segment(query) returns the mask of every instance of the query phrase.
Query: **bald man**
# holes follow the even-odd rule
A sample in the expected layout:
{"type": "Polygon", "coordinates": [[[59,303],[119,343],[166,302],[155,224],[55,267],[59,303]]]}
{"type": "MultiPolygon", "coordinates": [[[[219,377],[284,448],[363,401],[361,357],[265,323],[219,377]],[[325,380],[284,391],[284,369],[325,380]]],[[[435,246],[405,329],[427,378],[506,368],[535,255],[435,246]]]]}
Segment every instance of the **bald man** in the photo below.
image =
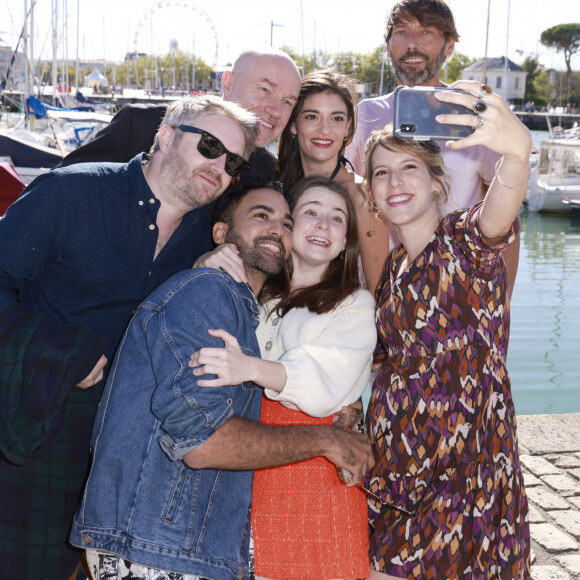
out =
{"type": "MultiPolygon", "coordinates": [[[[285,52],[275,49],[269,49],[261,52],[247,51],[242,53],[234,63],[232,70],[222,73],[223,100],[235,102],[258,117],[260,132],[256,141],[256,148],[249,161],[251,168],[240,177],[241,181],[253,181],[257,178],[275,179],[276,157],[264,148],[278,139],[288,120],[296,102],[301,83],[300,74],[293,60],[285,52]]],[[[69,154],[61,163],[61,167],[76,163],[98,161],[126,162],[142,151],[149,151],[166,109],[167,105],[125,105],[115,116],[109,125],[102,130],[92,141],[69,154]]]]}

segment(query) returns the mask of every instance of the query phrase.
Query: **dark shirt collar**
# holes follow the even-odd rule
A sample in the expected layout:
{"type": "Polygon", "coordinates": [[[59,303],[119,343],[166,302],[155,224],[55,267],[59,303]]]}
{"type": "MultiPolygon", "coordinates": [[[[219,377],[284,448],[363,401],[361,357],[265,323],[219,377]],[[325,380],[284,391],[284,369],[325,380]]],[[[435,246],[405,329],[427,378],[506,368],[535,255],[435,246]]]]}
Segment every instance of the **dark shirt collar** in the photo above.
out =
{"type": "MultiPolygon", "coordinates": [[[[161,204],[160,200],[157,198],[151,189],[145,177],[143,167],[150,159],[147,153],[139,153],[127,163],[128,171],[132,185],[131,192],[136,204],[147,210],[155,222],[161,204]]],[[[205,222],[209,221],[211,214],[212,204],[191,210],[184,215],[182,219],[182,224],[187,228],[196,223],[201,219],[205,222]]]]}
{"type": "Polygon", "coordinates": [[[160,207],[160,202],[151,189],[146,179],[142,166],[149,161],[149,156],[145,153],[140,153],[127,163],[127,168],[130,178],[132,184],[131,191],[136,204],[147,210],[155,220],[160,207]]]}

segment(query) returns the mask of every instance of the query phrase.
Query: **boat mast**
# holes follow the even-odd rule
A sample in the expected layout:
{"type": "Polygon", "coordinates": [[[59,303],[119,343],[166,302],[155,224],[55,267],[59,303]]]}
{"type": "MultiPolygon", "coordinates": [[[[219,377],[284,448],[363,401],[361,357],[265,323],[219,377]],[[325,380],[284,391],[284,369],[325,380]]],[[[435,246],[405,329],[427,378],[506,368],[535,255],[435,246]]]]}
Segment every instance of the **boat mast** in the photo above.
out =
{"type": "Polygon", "coordinates": [[[27,90],[28,96],[33,93],[35,85],[35,69],[36,69],[34,53],[34,11],[36,0],[32,0],[30,8],[30,28],[27,34],[29,41],[29,50],[27,58],[26,69],[28,73],[28,81],[27,90]]]}
{"type": "Polygon", "coordinates": [[[25,72],[23,102],[23,109],[25,112],[25,128],[29,128],[30,117],[28,113],[28,99],[31,93],[30,71],[31,55],[31,46],[32,42],[31,38],[33,30],[33,14],[34,0],[29,11],[28,0],[25,0],[24,7],[25,15],[23,41],[23,45],[25,72]]]}
{"type": "Polygon", "coordinates": [[[66,106],[70,84],[69,67],[69,44],[68,40],[69,24],[69,11],[68,0],[63,0],[63,34],[60,39],[64,42],[64,46],[61,54],[62,60],[63,93],[68,94],[62,104],[66,106]]]}
{"type": "Polygon", "coordinates": [[[80,19],[80,0],[77,0],[77,20],[76,43],[76,60],[75,77],[76,93],[79,89],[79,41],[80,19]]]}
{"type": "Polygon", "coordinates": [[[52,71],[52,75],[53,95],[52,102],[53,106],[57,106],[57,78],[58,74],[57,67],[57,51],[58,41],[57,37],[58,21],[58,0],[52,0],[52,17],[51,21],[52,31],[52,50],[53,54],[52,71]]]}
{"type": "Polygon", "coordinates": [[[28,130],[29,121],[28,108],[29,86],[29,74],[28,57],[29,23],[28,0],[24,0],[24,10],[25,18],[23,28],[23,41],[24,63],[25,70],[24,83],[23,105],[23,109],[25,112],[25,126],[28,130]]]}

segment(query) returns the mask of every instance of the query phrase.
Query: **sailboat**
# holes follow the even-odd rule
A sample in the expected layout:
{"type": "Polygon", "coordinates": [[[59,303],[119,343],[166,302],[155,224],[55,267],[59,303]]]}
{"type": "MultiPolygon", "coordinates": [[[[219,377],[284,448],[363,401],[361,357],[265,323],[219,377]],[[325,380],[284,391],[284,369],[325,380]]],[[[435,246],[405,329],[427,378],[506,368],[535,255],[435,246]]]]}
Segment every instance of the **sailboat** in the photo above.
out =
{"type": "MultiPolygon", "coordinates": [[[[84,103],[68,94],[59,94],[56,87],[56,24],[54,20],[57,15],[53,12],[53,100],[55,104],[60,98],[60,104],[73,102],[74,109],[49,105],[38,98],[30,95],[30,85],[26,66],[25,93],[26,112],[16,127],[0,129],[0,156],[9,157],[25,183],[29,183],[34,177],[55,167],[65,155],[92,139],[98,131],[111,121],[112,115],[105,111],[109,106],[100,106],[98,111],[88,104],[78,89],[77,91],[84,103]],[[29,121],[32,116],[37,120],[32,130],[29,121]]],[[[25,8],[25,23],[15,50],[16,53],[22,39],[26,56],[28,59],[27,22],[33,20],[34,8],[36,0],[32,0],[30,8],[25,8]]],[[[28,61],[32,61],[31,54],[28,61]]]]}
{"type": "Polygon", "coordinates": [[[63,158],[67,154],[91,140],[99,130],[108,124],[112,118],[112,114],[104,113],[66,109],[47,105],[35,97],[28,97],[28,114],[34,115],[38,119],[44,119],[43,128],[37,127],[34,131],[26,128],[23,124],[14,128],[0,130],[0,156],[9,157],[25,183],[29,183],[34,177],[55,167],[63,158]]]}
{"type": "Polygon", "coordinates": [[[538,160],[531,174],[529,187],[524,202],[527,206],[529,211],[569,212],[576,213],[580,210],[580,130],[577,128],[563,131],[561,135],[556,135],[542,141],[539,149],[538,160]]]}

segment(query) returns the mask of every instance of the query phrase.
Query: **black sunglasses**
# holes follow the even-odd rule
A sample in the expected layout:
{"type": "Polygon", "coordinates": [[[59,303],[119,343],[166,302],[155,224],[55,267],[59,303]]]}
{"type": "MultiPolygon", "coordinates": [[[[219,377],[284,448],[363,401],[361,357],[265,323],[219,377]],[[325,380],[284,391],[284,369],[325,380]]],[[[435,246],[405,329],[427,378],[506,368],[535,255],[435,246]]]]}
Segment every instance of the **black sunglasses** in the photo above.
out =
{"type": "Polygon", "coordinates": [[[415,515],[416,511],[409,511],[401,507],[395,505],[389,502],[383,501],[379,496],[368,490],[360,484],[357,484],[355,487],[359,489],[363,494],[374,501],[379,503],[383,506],[385,506],[400,512],[409,516],[415,515]]]}
{"type": "Polygon", "coordinates": [[[229,151],[220,140],[208,132],[189,125],[178,125],[179,131],[200,134],[201,138],[197,145],[199,153],[208,159],[215,159],[225,154],[226,156],[225,169],[226,173],[232,177],[238,177],[244,171],[250,168],[250,164],[240,156],[229,151]]]}
{"type": "MultiPolygon", "coordinates": [[[[376,494],[367,489],[361,484],[357,484],[356,486],[364,495],[383,506],[397,511],[408,516],[414,516],[420,508],[427,493],[431,486],[432,475],[431,478],[428,482],[423,496],[414,507],[413,512],[394,504],[383,500],[376,494]]],[[[376,445],[380,440],[384,438],[388,431],[383,431],[372,444],[373,450],[377,455],[376,445]]],[[[439,459],[436,459],[435,464],[432,470],[432,474],[436,472],[439,459]]]]}

